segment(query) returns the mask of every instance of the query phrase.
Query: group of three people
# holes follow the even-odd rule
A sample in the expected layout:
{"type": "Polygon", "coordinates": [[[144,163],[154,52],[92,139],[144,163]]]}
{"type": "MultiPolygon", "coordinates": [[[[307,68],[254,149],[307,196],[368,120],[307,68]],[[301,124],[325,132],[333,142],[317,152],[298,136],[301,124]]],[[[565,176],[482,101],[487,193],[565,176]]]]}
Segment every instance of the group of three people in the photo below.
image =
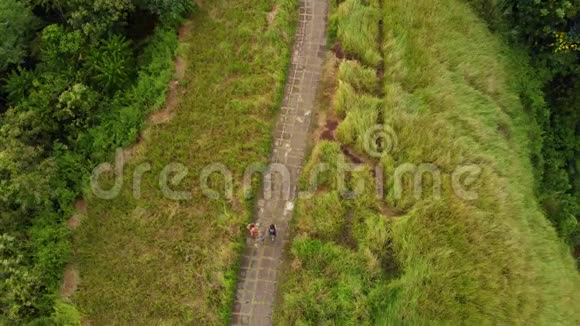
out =
{"type": "MultiPolygon", "coordinates": [[[[258,242],[264,242],[265,238],[264,234],[260,228],[260,224],[258,223],[252,223],[247,226],[247,228],[250,232],[250,236],[255,242],[255,246],[258,246],[258,242]]],[[[277,230],[275,224],[271,224],[268,229],[268,234],[272,242],[274,242],[276,238],[277,234],[277,230]]]]}

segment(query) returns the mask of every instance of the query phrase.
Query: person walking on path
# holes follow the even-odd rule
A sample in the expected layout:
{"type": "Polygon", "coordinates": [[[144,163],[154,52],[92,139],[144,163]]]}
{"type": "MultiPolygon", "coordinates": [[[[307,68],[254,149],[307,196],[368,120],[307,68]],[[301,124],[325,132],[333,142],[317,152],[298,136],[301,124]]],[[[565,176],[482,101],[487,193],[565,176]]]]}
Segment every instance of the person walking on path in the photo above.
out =
{"type": "Polygon", "coordinates": [[[247,228],[250,234],[250,237],[255,241],[258,236],[258,228],[256,224],[252,223],[250,224],[248,224],[247,228]]]}
{"type": "Polygon", "coordinates": [[[262,230],[260,228],[260,224],[258,223],[252,223],[247,225],[247,229],[249,230],[250,236],[251,238],[254,242],[255,247],[258,247],[258,244],[261,243],[263,244],[265,237],[263,234],[262,230]]]}
{"type": "Polygon", "coordinates": [[[271,224],[268,230],[268,233],[270,237],[272,242],[274,242],[276,238],[277,234],[277,230],[275,224],[271,224]]]}

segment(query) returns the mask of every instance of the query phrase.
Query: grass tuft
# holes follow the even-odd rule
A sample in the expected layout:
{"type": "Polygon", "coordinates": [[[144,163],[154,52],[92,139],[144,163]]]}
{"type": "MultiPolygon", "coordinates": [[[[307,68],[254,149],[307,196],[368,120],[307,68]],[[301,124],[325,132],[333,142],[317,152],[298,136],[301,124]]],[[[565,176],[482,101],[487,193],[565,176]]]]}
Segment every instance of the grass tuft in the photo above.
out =
{"type": "Polygon", "coordinates": [[[366,136],[368,131],[377,125],[380,112],[382,109],[382,105],[383,101],[381,99],[366,95],[358,95],[353,102],[354,106],[350,107],[345,119],[339,124],[336,133],[338,140],[347,145],[354,145],[358,152],[362,153],[365,152],[365,147],[370,146],[366,142],[369,140],[366,136]]]}
{"type": "Polygon", "coordinates": [[[378,79],[376,75],[376,70],[362,66],[358,61],[352,60],[346,60],[341,62],[339,68],[338,79],[349,84],[358,92],[362,92],[372,94],[378,89],[378,79]]]}
{"type": "Polygon", "coordinates": [[[380,12],[373,7],[366,5],[360,0],[347,0],[340,4],[336,13],[337,34],[337,38],[344,50],[354,55],[365,64],[372,67],[376,67],[381,62],[381,57],[377,43],[379,33],[378,22],[380,18],[380,12]]]}
{"type": "Polygon", "coordinates": [[[305,190],[316,191],[319,189],[338,189],[336,176],[338,172],[338,163],[343,155],[338,142],[330,141],[322,141],[317,143],[312,152],[309,160],[304,167],[304,172],[301,177],[300,184],[301,188],[305,190]],[[315,189],[308,189],[312,187],[315,189]]]}

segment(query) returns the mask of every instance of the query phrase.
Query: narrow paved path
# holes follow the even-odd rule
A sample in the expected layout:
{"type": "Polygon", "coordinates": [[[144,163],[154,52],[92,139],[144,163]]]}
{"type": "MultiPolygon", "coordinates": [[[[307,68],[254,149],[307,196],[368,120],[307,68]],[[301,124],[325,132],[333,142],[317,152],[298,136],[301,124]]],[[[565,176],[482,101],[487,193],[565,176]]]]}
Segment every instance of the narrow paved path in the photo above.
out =
{"type": "Polygon", "coordinates": [[[240,275],[232,319],[232,325],[271,325],[274,302],[284,247],[288,241],[288,224],[291,219],[299,176],[302,168],[317,88],[326,51],[326,36],[328,5],[326,0],[300,0],[300,16],[290,68],[281,110],[275,130],[275,141],[271,158],[273,170],[289,171],[289,177],[282,178],[283,173],[273,173],[272,181],[264,183],[265,190],[271,182],[272,196],[265,195],[262,191],[258,204],[256,221],[260,223],[263,230],[272,223],[276,223],[278,230],[278,237],[274,243],[267,238],[263,245],[255,247],[253,243],[248,243],[242,259],[240,275]]]}

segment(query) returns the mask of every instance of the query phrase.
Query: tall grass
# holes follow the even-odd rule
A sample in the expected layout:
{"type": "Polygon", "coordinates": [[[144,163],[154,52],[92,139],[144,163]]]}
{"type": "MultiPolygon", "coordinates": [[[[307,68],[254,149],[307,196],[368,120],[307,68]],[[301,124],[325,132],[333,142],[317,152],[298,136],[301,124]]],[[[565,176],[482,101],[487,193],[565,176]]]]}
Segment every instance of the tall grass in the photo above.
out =
{"type": "MultiPolygon", "coordinates": [[[[347,317],[336,312],[336,291],[354,291],[353,305],[337,307],[352,310],[363,324],[393,325],[454,324],[551,324],[572,325],[580,323],[580,314],[574,305],[580,298],[580,281],[571,256],[542,212],[534,195],[534,176],[530,157],[535,146],[530,137],[538,132],[532,114],[523,108],[521,91],[537,85],[531,79],[526,57],[502,43],[472,11],[468,4],[458,0],[385,1],[382,6],[384,70],[382,83],[384,100],[378,120],[392,127],[396,134],[397,147],[375,164],[384,169],[386,194],[378,201],[367,192],[353,199],[343,198],[347,226],[340,237],[321,238],[304,224],[292,246],[293,267],[286,278],[280,319],[312,324],[349,323],[347,317]],[[426,174],[422,195],[414,196],[414,175],[408,174],[402,178],[400,193],[396,193],[393,175],[404,164],[432,164],[441,174],[440,197],[435,196],[433,176],[426,174]],[[461,198],[452,187],[451,175],[458,168],[469,164],[481,167],[481,172],[467,188],[477,194],[477,199],[461,198]],[[350,261],[340,261],[346,266],[341,269],[328,268],[326,257],[337,250],[330,246],[339,246],[343,256],[359,261],[356,269],[350,261]],[[345,278],[360,281],[358,267],[373,278],[371,283],[340,283],[345,278]],[[314,245],[316,240],[317,256],[310,256],[302,250],[308,244],[314,245]],[[320,299],[303,306],[296,303],[297,298],[307,301],[310,295],[320,299]],[[404,214],[393,218],[388,211],[394,209],[404,214]]],[[[351,115],[362,99],[351,84],[341,80],[333,103],[343,119],[338,130],[338,140],[346,144],[355,143],[357,123],[377,117],[371,112],[351,115]]],[[[308,220],[313,203],[297,203],[310,209],[296,211],[295,224],[308,220]]],[[[366,174],[351,173],[350,186],[366,174]]],[[[338,212],[328,210],[328,220],[335,220],[338,212]]]]}
{"type": "Polygon", "coordinates": [[[340,63],[338,74],[338,79],[349,84],[357,91],[372,94],[377,91],[378,85],[378,80],[375,69],[365,67],[355,60],[345,60],[340,63]]]}
{"type": "Polygon", "coordinates": [[[375,67],[380,63],[381,57],[378,47],[377,40],[379,35],[378,22],[381,14],[374,7],[366,5],[360,0],[345,0],[338,8],[336,13],[337,37],[344,50],[354,55],[365,64],[370,66],[375,67]]]}
{"type": "Polygon", "coordinates": [[[314,191],[319,188],[336,189],[338,188],[336,176],[338,172],[338,163],[340,155],[342,155],[340,147],[337,142],[327,141],[321,141],[316,145],[311,154],[311,158],[306,164],[304,168],[304,172],[300,179],[301,188],[314,191]],[[314,186],[317,189],[309,189],[314,186]],[[319,168],[324,166],[324,169],[319,168]]]}
{"type": "Polygon", "coordinates": [[[277,320],[279,325],[309,325],[313,324],[322,325],[352,325],[369,324],[371,317],[367,299],[369,291],[374,291],[373,278],[366,273],[364,260],[346,248],[331,242],[324,242],[303,237],[298,237],[294,240],[291,250],[294,258],[290,267],[295,276],[285,284],[283,289],[288,288],[299,287],[301,291],[286,292],[284,309],[277,320]],[[326,277],[319,277],[322,273],[326,277]]]}
{"type": "Polygon", "coordinates": [[[365,152],[365,147],[366,136],[367,131],[371,129],[377,124],[380,112],[382,109],[382,100],[374,97],[364,95],[355,97],[355,104],[349,110],[346,117],[338,127],[336,133],[338,140],[347,145],[353,145],[360,152],[365,152]]]}
{"type": "Polygon", "coordinates": [[[467,5],[458,1],[431,2],[427,1],[407,2],[385,2],[385,22],[398,22],[385,25],[385,35],[391,35],[403,50],[402,65],[410,68],[400,81],[401,88],[409,97],[398,101],[404,105],[387,108],[385,115],[397,130],[401,152],[394,159],[395,166],[408,162],[432,162],[446,172],[466,163],[475,163],[484,170],[474,186],[480,198],[473,201],[460,200],[451,189],[449,180],[444,178],[442,199],[423,198],[408,206],[409,214],[393,224],[393,243],[396,258],[404,274],[390,286],[389,295],[394,298],[385,308],[384,320],[396,321],[411,316],[418,322],[433,320],[472,323],[491,321],[503,323],[514,322],[547,324],[553,322],[573,324],[579,317],[569,300],[578,295],[579,280],[571,259],[540,210],[533,192],[533,177],[528,134],[535,128],[518,97],[519,83],[527,81],[517,78],[527,72],[518,53],[509,49],[490,33],[467,5]]]}
{"type": "Polygon", "coordinates": [[[336,114],[345,120],[339,125],[337,132],[337,136],[344,144],[356,144],[358,151],[363,151],[364,145],[363,146],[365,132],[377,124],[379,115],[381,114],[383,103],[382,99],[361,92],[357,92],[353,86],[344,80],[339,80],[338,88],[334,97],[333,105],[336,114]]]}
{"type": "Polygon", "coordinates": [[[344,228],[346,221],[344,217],[346,214],[346,209],[340,199],[340,194],[335,191],[316,195],[312,200],[305,201],[297,207],[297,214],[304,217],[296,224],[296,231],[301,232],[308,231],[314,238],[330,241],[340,237],[344,228]]]}
{"type": "MultiPolygon", "coordinates": [[[[244,237],[244,228],[252,213],[253,203],[242,201],[240,186],[236,181],[236,199],[229,201],[222,196],[213,201],[201,193],[199,180],[202,169],[212,163],[223,163],[237,176],[253,162],[265,162],[269,156],[273,123],[281,97],[289,60],[297,7],[293,0],[238,0],[237,1],[203,2],[203,6],[192,18],[191,34],[180,50],[188,65],[185,79],[180,82],[184,91],[173,119],[166,123],[149,127],[131,162],[125,166],[122,193],[112,201],[90,197],[88,217],[78,231],[78,262],[82,284],[72,300],[80,307],[84,319],[96,324],[173,324],[222,325],[228,322],[237,279],[237,267],[244,237]],[[191,193],[193,199],[178,201],[170,200],[161,193],[159,186],[159,174],[168,163],[182,163],[188,168],[189,174],[174,188],[191,193]],[[132,178],[137,166],[142,163],[151,163],[151,171],[144,174],[139,198],[133,197],[132,178]],[[269,24],[267,17],[276,5],[278,9],[275,19],[269,24]]],[[[222,184],[215,179],[216,188],[222,184]]]]}

